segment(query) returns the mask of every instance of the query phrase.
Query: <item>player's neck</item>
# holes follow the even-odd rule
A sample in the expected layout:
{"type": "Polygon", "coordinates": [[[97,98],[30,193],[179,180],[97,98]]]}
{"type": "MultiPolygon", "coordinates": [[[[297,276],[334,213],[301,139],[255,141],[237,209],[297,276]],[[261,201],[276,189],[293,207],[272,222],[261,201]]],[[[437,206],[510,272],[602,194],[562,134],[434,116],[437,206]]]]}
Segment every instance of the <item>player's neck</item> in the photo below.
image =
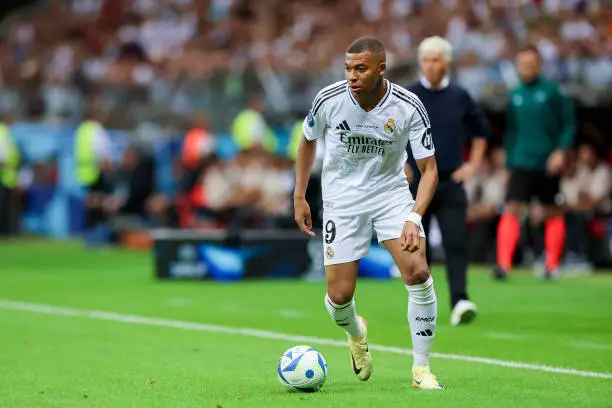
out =
{"type": "Polygon", "coordinates": [[[371,93],[363,93],[359,95],[355,98],[363,110],[367,112],[371,111],[377,105],[387,92],[387,82],[382,77],[378,84],[375,88],[371,93]]]}

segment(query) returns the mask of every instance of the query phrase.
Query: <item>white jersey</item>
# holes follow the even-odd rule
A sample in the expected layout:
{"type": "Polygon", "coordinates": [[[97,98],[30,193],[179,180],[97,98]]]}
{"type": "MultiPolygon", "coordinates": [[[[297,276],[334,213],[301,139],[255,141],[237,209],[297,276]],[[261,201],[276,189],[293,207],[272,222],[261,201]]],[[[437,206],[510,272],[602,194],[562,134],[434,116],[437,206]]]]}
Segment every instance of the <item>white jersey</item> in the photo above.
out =
{"type": "Polygon", "coordinates": [[[347,81],[336,82],[319,92],[303,125],[304,136],[309,140],[324,138],[325,150],[322,173],[323,208],[336,214],[360,214],[377,210],[385,206],[413,201],[404,171],[404,164],[407,158],[406,147],[409,142],[415,159],[421,159],[434,155],[434,150],[429,119],[425,108],[416,95],[386,80],[387,92],[375,108],[368,112],[362,109],[351,93],[347,81]]]}

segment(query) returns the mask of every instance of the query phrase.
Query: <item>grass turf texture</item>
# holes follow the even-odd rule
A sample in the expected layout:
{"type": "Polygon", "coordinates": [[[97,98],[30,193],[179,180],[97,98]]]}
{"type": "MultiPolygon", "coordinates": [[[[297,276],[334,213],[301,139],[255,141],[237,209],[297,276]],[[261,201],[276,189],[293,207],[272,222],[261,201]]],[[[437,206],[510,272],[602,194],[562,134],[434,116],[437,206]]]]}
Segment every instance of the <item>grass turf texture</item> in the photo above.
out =
{"type": "MultiPolygon", "coordinates": [[[[314,405],[325,407],[389,407],[430,404],[440,407],[465,407],[482,406],[513,407],[569,406],[608,407],[612,405],[612,379],[590,378],[435,358],[431,367],[448,389],[432,394],[410,389],[411,356],[374,351],[374,374],[370,381],[361,384],[351,371],[348,348],[315,344],[328,361],[329,377],[321,392],[314,394],[292,394],[282,390],[276,376],[276,365],[282,351],[300,342],[264,339],[232,334],[194,331],[4,309],[0,308],[0,407],[288,407],[314,405]]],[[[32,241],[11,241],[0,243],[0,298],[35,303],[228,326],[344,340],[344,334],[328,318],[323,304],[324,284],[293,281],[267,281],[225,284],[206,282],[161,282],[154,280],[150,256],[117,250],[85,252],[79,244],[32,241]]],[[[492,358],[600,372],[612,372],[612,275],[608,274],[562,280],[558,282],[542,282],[525,273],[516,273],[508,283],[492,282],[486,269],[473,268],[470,275],[471,296],[479,305],[481,314],[471,327],[450,328],[446,283],[441,268],[433,269],[439,303],[438,331],[435,352],[492,358]]],[[[368,319],[371,344],[410,348],[406,318],[406,292],[399,281],[359,281],[357,296],[358,311],[368,319]]]]}

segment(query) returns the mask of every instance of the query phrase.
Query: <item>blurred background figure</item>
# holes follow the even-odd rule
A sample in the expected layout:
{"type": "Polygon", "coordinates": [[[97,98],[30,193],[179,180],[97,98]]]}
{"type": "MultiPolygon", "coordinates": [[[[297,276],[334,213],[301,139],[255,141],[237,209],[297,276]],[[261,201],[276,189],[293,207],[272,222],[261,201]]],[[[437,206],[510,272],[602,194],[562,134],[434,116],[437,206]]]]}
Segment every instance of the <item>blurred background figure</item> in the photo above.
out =
{"type": "Polygon", "coordinates": [[[521,211],[536,197],[545,208],[545,277],[549,279],[557,278],[559,274],[559,266],[563,253],[566,232],[562,209],[559,204],[560,176],[564,163],[567,150],[572,146],[575,135],[575,114],[573,104],[560,90],[556,84],[541,75],[541,58],[536,47],[527,46],[519,50],[516,56],[517,71],[521,82],[511,93],[507,109],[507,119],[504,145],[506,150],[506,160],[511,173],[508,187],[507,204],[499,223],[497,245],[497,265],[493,270],[493,277],[498,280],[505,280],[512,267],[515,253],[521,234],[521,211]]]}
{"type": "MultiPolygon", "coordinates": [[[[180,224],[183,228],[204,227],[217,225],[220,221],[220,215],[213,209],[214,205],[211,204],[211,193],[207,188],[205,181],[207,174],[218,162],[216,151],[217,144],[215,136],[211,131],[210,122],[207,116],[203,114],[199,114],[193,117],[191,129],[186,133],[182,143],[181,158],[182,174],[180,182],[178,205],[178,211],[182,216],[180,224]]],[[[169,201],[165,199],[164,213],[168,211],[169,201]]],[[[225,189],[222,185],[219,189],[225,189]]]]}
{"type": "Polygon", "coordinates": [[[468,200],[467,221],[470,228],[469,250],[470,258],[473,262],[495,263],[495,258],[497,226],[505,202],[507,183],[509,174],[506,167],[504,150],[498,146],[489,150],[488,156],[484,161],[481,169],[474,178],[467,180],[464,185],[467,193],[468,200]]]}
{"type": "Polygon", "coordinates": [[[107,222],[109,214],[115,212],[118,206],[112,195],[113,191],[112,178],[113,166],[111,160],[111,153],[110,138],[107,132],[99,120],[100,112],[94,107],[90,107],[85,114],[84,121],[76,128],[74,146],[76,178],[84,190],[85,198],[85,216],[84,231],[86,244],[94,246],[106,242],[110,239],[110,228],[107,222]]]}
{"type": "Polygon", "coordinates": [[[20,189],[19,177],[22,160],[20,150],[12,134],[10,127],[10,120],[5,120],[0,123],[0,237],[16,236],[20,232],[19,222],[21,215],[21,203],[22,195],[20,189]]]}
{"type": "Polygon", "coordinates": [[[592,220],[610,214],[612,209],[610,199],[612,191],[612,176],[610,165],[606,163],[599,157],[602,153],[590,144],[582,144],[577,148],[577,153],[570,156],[561,184],[561,190],[565,199],[566,215],[565,215],[568,233],[566,248],[566,266],[573,269],[591,270],[588,260],[589,225],[592,220]]]}
{"type": "Polygon", "coordinates": [[[145,216],[146,212],[146,205],[155,192],[154,164],[150,156],[140,145],[129,145],[124,153],[121,164],[113,176],[113,195],[108,199],[107,210],[114,218],[114,232],[131,227],[136,228],[150,224],[145,216]]]}
{"type": "Polygon", "coordinates": [[[233,141],[240,150],[261,149],[271,154],[275,154],[277,147],[277,143],[276,136],[269,128],[262,114],[263,110],[263,103],[260,98],[256,97],[248,102],[246,109],[239,113],[234,120],[232,124],[232,133],[233,141]]]}

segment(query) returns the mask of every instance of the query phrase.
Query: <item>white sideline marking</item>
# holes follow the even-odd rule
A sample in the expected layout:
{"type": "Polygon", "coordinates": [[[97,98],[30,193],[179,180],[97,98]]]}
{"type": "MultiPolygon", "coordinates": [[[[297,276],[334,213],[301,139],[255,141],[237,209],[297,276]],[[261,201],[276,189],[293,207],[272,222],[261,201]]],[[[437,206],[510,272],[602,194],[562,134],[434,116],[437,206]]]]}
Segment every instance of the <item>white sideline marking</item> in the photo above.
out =
{"type": "MultiPolygon", "coordinates": [[[[93,310],[86,310],[6,300],[0,299],[0,309],[24,311],[62,316],[78,317],[142,325],[168,327],[186,330],[221,333],[280,340],[302,343],[346,347],[346,342],[336,340],[305,336],[287,334],[263,330],[244,328],[237,328],[190,322],[140,316],[93,310]]],[[[566,368],[478,357],[450,354],[432,353],[432,357],[444,359],[506,367],[520,369],[595,378],[612,379],[612,373],[593,372],[566,368]]],[[[371,350],[406,355],[412,355],[411,349],[378,345],[370,345],[371,350]]]]}

